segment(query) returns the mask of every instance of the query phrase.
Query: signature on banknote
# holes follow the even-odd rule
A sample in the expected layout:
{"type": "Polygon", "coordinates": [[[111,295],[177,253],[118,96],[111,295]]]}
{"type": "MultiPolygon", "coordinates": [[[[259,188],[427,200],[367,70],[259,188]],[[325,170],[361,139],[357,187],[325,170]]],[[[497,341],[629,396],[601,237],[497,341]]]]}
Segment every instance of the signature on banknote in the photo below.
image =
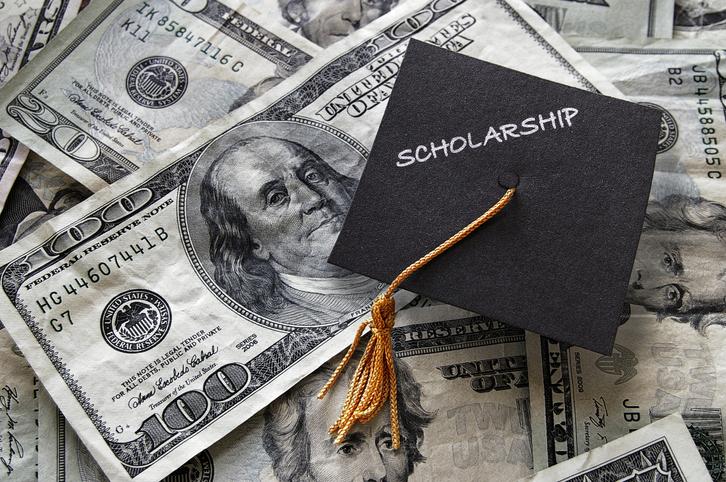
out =
{"type": "Polygon", "coordinates": [[[21,39],[25,38],[29,30],[33,24],[32,19],[26,22],[26,14],[29,12],[23,12],[14,22],[11,17],[9,24],[5,27],[5,35],[0,38],[1,45],[0,46],[0,85],[4,82],[10,74],[16,70],[16,65],[22,51],[17,45],[22,43],[21,39]]]}
{"type": "Polygon", "coordinates": [[[606,403],[603,397],[598,398],[600,399],[593,399],[594,407],[594,416],[590,416],[589,418],[593,425],[599,428],[605,428],[605,419],[607,418],[608,414],[606,403]]]}
{"type": "Polygon", "coordinates": [[[9,385],[5,385],[2,389],[2,395],[0,395],[0,409],[4,415],[6,432],[3,443],[7,448],[4,450],[0,449],[4,454],[0,457],[0,461],[3,465],[8,476],[12,473],[14,469],[12,464],[15,458],[23,458],[24,454],[24,450],[22,445],[15,435],[14,432],[17,422],[11,414],[13,407],[19,405],[18,389],[9,385]]]}

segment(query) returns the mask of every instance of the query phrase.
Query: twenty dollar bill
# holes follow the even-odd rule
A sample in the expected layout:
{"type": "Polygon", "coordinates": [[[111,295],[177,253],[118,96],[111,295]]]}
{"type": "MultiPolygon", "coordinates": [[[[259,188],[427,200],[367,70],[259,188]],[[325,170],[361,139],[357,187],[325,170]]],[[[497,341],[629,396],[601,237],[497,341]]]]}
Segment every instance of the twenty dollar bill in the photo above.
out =
{"type": "Polygon", "coordinates": [[[0,126],[22,142],[94,191],[127,175],[148,160],[165,155],[191,133],[244,104],[288,76],[313,57],[320,48],[281,27],[260,25],[255,13],[235,2],[233,8],[218,0],[183,1],[179,0],[116,0],[109,2],[95,2],[81,14],[71,30],[65,31],[27,67],[2,90],[0,126]]]}

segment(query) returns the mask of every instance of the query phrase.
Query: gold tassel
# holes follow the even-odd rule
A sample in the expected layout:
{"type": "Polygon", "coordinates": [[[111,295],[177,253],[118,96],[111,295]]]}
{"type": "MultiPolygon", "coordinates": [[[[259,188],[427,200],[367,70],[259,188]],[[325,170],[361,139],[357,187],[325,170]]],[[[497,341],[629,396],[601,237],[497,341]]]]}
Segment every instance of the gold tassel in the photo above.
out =
{"type": "Polygon", "coordinates": [[[392,344],[392,332],[395,322],[395,301],[392,295],[408,277],[467,236],[502,210],[511,200],[516,190],[510,187],[496,204],[479,217],[436,248],[409,266],[396,277],[383,295],[375,299],[371,311],[371,319],[361,323],[346,354],[318,395],[321,400],[336,383],[359,345],[360,339],[366,327],[371,326],[371,336],[352,379],[339,417],[329,430],[331,434],[336,434],[335,443],[342,443],[356,423],[366,423],[373,419],[382,409],[386,401],[390,399],[390,423],[394,449],[400,448],[400,432],[397,401],[397,383],[392,344]]]}

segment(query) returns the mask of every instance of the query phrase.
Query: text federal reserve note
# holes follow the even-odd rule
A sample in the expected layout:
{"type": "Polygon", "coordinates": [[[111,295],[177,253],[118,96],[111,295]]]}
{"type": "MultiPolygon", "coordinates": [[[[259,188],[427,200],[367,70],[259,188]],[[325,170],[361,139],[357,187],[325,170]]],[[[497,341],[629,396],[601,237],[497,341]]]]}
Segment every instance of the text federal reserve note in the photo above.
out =
{"type": "Polygon", "coordinates": [[[674,0],[527,0],[528,4],[538,12],[556,30],[565,36],[576,35],[605,38],[671,38],[673,29],[674,0]]]}
{"type": "Polygon", "coordinates": [[[110,2],[95,2],[82,12],[71,31],[65,32],[2,90],[0,126],[22,142],[94,191],[132,172],[148,160],[165,155],[191,133],[249,101],[295,71],[320,49],[279,25],[262,26],[251,11],[235,0],[231,7],[219,0],[115,0],[110,2]]]}
{"type": "Polygon", "coordinates": [[[632,481],[706,482],[712,480],[702,461],[698,450],[691,437],[689,430],[680,415],[674,414],[663,419],[572,459],[540,472],[528,480],[545,482],[632,481]]]}
{"type": "MultiPolygon", "coordinates": [[[[208,449],[201,452],[170,476],[169,480],[202,480],[206,482],[239,480],[254,481],[327,480],[400,480],[420,481],[443,480],[481,480],[481,473],[496,473],[499,480],[515,480],[531,472],[525,347],[523,331],[449,306],[403,310],[398,316],[393,332],[394,346],[398,359],[400,399],[404,440],[402,450],[392,451],[387,415],[383,412],[368,426],[358,427],[340,447],[329,443],[327,428],[337,416],[337,405],[318,400],[315,395],[337,364],[338,357],[310,375],[270,406],[208,449]]],[[[85,448],[49,399],[40,396],[39,477],[45,481],[99,482],[106,479],[85,448]]],[[[348,383],[340,383],[331,393],[336,400],[342,400],[348,383]]]]}
{"type": "Polygon", "coordinates": [[[150,164],[46,224],[2,253],[0,267],[6,325],[44,384],[106,474],[113,480],[152,480],[163,477],[232,430],[349,344],[356,326],[382,288],[379,283],[326,264],[353,195],[409,38],[413,37],[577,87],[619,95],[527,6],[518,1],[417,0],[406,4],[327,50],[289,79],[236,111],[221,124],[209,126],[189,141],[189,150],[177,159],[150,164]]]}

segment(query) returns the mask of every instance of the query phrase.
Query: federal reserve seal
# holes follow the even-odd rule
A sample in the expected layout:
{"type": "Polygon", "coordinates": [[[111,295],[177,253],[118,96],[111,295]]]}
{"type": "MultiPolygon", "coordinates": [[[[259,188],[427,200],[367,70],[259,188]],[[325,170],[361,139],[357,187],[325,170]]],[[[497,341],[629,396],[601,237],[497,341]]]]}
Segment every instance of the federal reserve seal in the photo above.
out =
{"type": "Polygon", "coordinates": [[[208,451],[205,450],[195,456],[181,467],[168,476],[168,480],[183,482],[210,482],[213,480],[214,470],[212,458],[208,451]]]}
{"type": "Polygon", "coordinates": [[[148,108],[157,109],[168,107],[178,101],[185,93],[188,83],[188,76],[187,72],[181,63],[172,58],[164,56],[154,56],[143,59],[135,64],[130,70],[126,79],[126,86],[127,92],[133,101],[140,105],[148,108]]]}
{"type": "Polygon", "coordinates": [[[660,133],[658,141],[657,154],[660,154],[669,150],[676,144],[678,137],[678,127],[674,116],[666,109],[659,105],[646,102],[641,102],[638,104],[656,109],[662,113],[660,133]]]}
{"type": "Polygon", "coordinates": [[[112,298],[103,311],[101,319],[101,331],[105,340],[110,346],[118,351],[126,353],[137,353],[147,351],[160,343],[169,331],[171,320],[171,313],[168,303],[160,296],[152,291],[141,289],[137,289],[124,292],[112,298]]]}

